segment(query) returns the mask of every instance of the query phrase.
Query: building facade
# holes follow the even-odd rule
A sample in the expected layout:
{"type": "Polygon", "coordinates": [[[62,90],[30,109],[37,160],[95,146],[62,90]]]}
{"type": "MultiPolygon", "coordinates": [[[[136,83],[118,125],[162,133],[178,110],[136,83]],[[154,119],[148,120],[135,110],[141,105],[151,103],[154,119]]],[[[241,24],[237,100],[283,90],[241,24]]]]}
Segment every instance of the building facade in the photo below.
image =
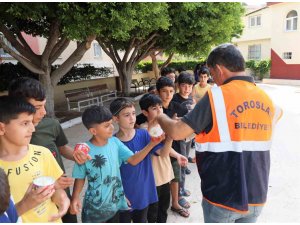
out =
{"type": "Polygon", "coordinates": [[[300,42],[300,29],[299,25],[300,3],[296,2],[279,2],[277,3],[267,3],[266,6],[246,14],[243,19],[244,27],[243,33],[240,38],[231,40],[237,46],[238,46],[246,60],[260,60],[271,59],[271,66],[270,77],[278,79],[300,79],[300,48],[298,47],[300,42]]]}

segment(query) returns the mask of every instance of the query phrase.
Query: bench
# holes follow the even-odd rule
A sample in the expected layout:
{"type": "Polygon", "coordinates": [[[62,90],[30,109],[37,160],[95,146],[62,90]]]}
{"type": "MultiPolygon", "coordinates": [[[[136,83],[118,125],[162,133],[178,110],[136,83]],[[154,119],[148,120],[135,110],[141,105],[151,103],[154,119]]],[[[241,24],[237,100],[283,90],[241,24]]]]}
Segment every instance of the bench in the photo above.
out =
{"type": "Polygon", "coordinates": [[[153,85],[156,85],[156,79],[155,78],[143,77],[145,78],[141,78],[143,84],[145,88],[148,88],[153,85]]]}
{"type": "Polygon", "coordinates": [[[68,110],[75,109],[79,111],[84,108],[89,107],[93,105],[103,105],[103,102],[105,102],[113,99],[117,97],[117,93],[114,89],[114,91],[109,90],[107,84],[101,84],[99,85],[98,85],[82,88],[64,91],[65,96],[67,100],[68,108],[68,110]]]}
{"type": "Polygon", "coordinates": [[[138,89],[138,91],[140,91],[140,87],[143,87],[143,91],[144,89],[143,82],[141,81],[136,80],[138,79],[132,79],[131,83],[131,87],[129,88],[134,88],[136,93],[138,89]]]}
{"type": "Polygon", "coordinates": [[[103,102],[109,101],[114,99],[117,98],[117,91],[115,90],[110,90],[107,85],[108,84],[99,84],[101,85],[97,85],[89,87],[88,87],[90,94],[91,97],[98,97],[100,103],[103,105],[103,102]]]}

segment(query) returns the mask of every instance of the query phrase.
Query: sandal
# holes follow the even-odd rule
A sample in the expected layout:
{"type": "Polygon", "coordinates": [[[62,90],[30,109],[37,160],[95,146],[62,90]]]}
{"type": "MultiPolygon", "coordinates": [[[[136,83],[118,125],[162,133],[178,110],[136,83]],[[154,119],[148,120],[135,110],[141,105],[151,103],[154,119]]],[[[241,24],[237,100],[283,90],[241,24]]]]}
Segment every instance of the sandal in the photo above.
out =
{"type": "Polygon", "coordinates": [[[188,215],[190,215],[188,211],[182,208],[178,209],[177,209],[173,207],[171,207],[171,211],[178,213],[179,215],[186,218],[190,216],[188,215]]]}
{"type": "Polygon", "coordinates": [[[178,200],[178,204],[182,207],[186,209],[190,208],[190,204],[185,198],[181,198],[178,200]]]}
{"type": "Polygon", "coordinates": [[[191,194],[191,192],[185,189],[184,190],[180,190],[180,196],[182,196],[189,197],[191,194]]]}

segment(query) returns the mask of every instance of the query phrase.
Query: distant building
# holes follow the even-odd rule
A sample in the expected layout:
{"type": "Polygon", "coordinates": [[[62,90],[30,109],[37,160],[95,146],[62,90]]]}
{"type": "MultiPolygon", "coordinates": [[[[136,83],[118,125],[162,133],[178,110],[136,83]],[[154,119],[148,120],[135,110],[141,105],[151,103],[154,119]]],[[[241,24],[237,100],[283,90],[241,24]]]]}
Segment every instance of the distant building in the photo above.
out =
{"type": "MultiPolygon", "coordinates": [[[[99,68],[100,67],[109,67],[113,69],[113,72],[117,74],[117,70],[116,70],[112,60],[105,54],[100,46],[97,41],[93,41],[90,49],[86,52],[82,58],[77,64],[78,65],[86,64],[90,64],[95,67],[99,68]]],[[[28,44],[36,54],[41,55],[47,43],[47,39],[40,37],[33,37],[29,35],[23,34],[24,38],[28,44]]],[[[54,65],[59,65],[63,63],[73,52],[76,48],[77,42],[72,41],[66,49],[58,59],[54,63],[54,65]]],[[[0,63],[6,63],[10,62],[16,65],[17,61],[12,56],[7,53],[0,47],[0,63]]]]}
{"type": "Polygon", "coordinates": [[[269,2],[266,6],[250,12],[247,12],[243,19],[244,27],[243,33],[240,38],[236,38],[231,41],[237,46],[238,46],[246,60],[260,60],[271,59],[272,63],[271,66],[270,77],[278,79],[300,79],[300,29],[299,25],[300,3],[296,2],[269,2]]]}

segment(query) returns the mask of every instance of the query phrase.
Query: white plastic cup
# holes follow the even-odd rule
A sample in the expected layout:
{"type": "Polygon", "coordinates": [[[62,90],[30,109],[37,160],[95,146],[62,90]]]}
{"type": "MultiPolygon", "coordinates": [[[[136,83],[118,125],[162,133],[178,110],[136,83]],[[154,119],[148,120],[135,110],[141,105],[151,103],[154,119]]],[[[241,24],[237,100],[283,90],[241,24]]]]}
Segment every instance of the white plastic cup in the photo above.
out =
{"type": "Polygon", "coordinates": [[[49,176],[40,176],[42,177],[35,178],[33,181],[33,185],[35,189],[42,188],[40,187],[45,187],[49,186],[54,185],[55,181],[54,178],[53,178],[49,176]]]}

